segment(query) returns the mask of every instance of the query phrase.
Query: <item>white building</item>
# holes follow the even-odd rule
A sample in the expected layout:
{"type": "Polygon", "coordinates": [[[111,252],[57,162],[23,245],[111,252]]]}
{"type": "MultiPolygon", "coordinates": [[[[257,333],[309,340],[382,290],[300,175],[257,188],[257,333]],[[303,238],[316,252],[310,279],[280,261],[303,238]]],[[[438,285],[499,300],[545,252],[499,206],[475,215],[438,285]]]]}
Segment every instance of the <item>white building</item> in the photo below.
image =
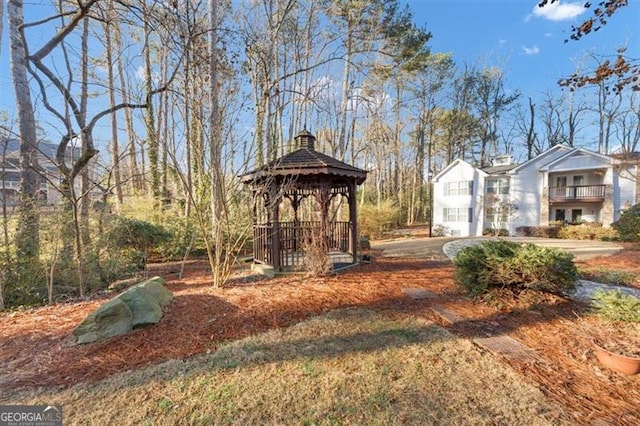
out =
{"type": "Polygon", "coordinates": [[[485,231],[503,229],[513,236],[519,226],[543,226],[555,221],[565,223],[600,222],[606,227],[617,220],[622,210],[638,202],[640,197],[640,189],[638,161],[628,162],[580,148],[573,148],[563,145],[557,145],[521,165],[512,164],[509,156],[496,157],[490,167],[476,167],[460,159],[456,160],[434,177],[433,184],[434,203],[433,216],[433,228],[443,227],[448,235],[463,236],[481,236],[485,231]]]}
{"type": "MultiPolygon", "coordinates": [[[[0,137],[0,203],[10,207],[17,205],[20,186],[20,145],[19,140],[0,137]]],[[[61,204],[62,198],[57,186],[62,178],[54,162],[57,153],[58,145],[41,141],[37,145],[38,153],[38,168],[40,185],[39,194],[40,202],[45,205],[61,204]]],[[[80,149],[73,147],[73,155],[80,156],[80,149]]],[[[76,191],[80,192],[79,178],[75,185],[76,191]]],[[[71,159],[70,154],[66,158],[71,159]]]]}

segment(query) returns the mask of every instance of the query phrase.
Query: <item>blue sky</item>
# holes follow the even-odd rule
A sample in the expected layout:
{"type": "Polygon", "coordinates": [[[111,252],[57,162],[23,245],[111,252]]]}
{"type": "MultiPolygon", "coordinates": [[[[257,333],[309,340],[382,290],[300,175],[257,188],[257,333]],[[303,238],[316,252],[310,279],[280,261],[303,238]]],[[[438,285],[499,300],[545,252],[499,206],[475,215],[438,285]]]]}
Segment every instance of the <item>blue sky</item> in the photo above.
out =
{"type": "MultiPolygon", "coordinates": [[[[547,91],[560,91],[556,80],[571,74],[587,52],[602,54],[613,54],[619,46],[628,45],[628,55],[640,59],[640,1],[632,0],[629,5],[618,12],[601,31],[589,35],[578,41],[563,42],[570,36],[571,26],[581,22],[593,12],[583,9],[583,1],[562,1],[541,10],[537,6],[537,0],[401,0],[409,5],[414,14],[416,23],[427,28],[433,35],[430,45],[433,52],[451,52],[458,65],[483,63],[490,66],[497,65],[505,70],[507,89],[521,91],[523,103],[529,95],[536,101],[547,91]]],[[[9,69],[9,56],[7,26],[5,22],[0,59],[0,110],[13,111],[13,91],[9,69]]],[[[37,5],[50,3],[45,0],[35,0],[25,4],[28,21],[37,18],[37,14],[47,13],[47,9],[37,5]]],[[[33,31],[30,35],[32,42],[39,46],[42,42],[33,31]]],[[[591,0],[595,4],[600,0],[591,0]]]]}
{"type": "MultiPolygon", "coordinates": [[[[504,0],[500,1],[476,0],[407,0],[414,14],[416,23],[425,26],[432,34],[431,47],[434,52],[452,52],[457,64],[467,63],[472,64],[482,60],[489,65],[496,65],[504,67],[508,88],[520,90],[525,98],[531,95],[535,100],[546,90],[558,91],[557,80],[572,73],[587,51],[607,55],[614,53],[618,47],[626,45],[630,57],[640,58],[640,2],[633,0],[610,19],[608,24],[599,31],[588,35],[577,41],[564,42],[570,35],[571,26],[581,22],[592,14],[591,10],[584,11],[584,1],[563,1],[541,9],[537,7],[538,0],[504,0]]],[[[595,6],[600,0],[591,0],[595,6]]]]}

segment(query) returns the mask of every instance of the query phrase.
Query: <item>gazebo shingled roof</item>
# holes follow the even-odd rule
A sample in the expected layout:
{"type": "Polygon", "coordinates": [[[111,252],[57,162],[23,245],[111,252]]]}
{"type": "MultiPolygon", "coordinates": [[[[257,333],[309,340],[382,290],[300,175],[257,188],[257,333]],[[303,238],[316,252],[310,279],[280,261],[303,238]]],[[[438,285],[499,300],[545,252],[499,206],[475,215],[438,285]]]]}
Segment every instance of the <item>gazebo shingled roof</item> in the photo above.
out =
{"type": "Polygon", "coordinates": [[[243,183],[248,183],[268,177],[279,176],[286,176],[325,175],[329,175],[342,176],[355,179],[358,186],[365,181],[367,172],[363,170],[315,150],[314,138],[312,134],[305,129],[296,136],[297,144],[297,149],[261,167],[240,176],[243,183]]]}
{"type": "MultiPolygon", "coordinates": [[[[321,229],[325,232],[324,238],[340,246],[341,250],[351,254],[352,263],[357,263],[357,238],[356,187],[365,181],[367,172],[363,170],[315,150],[315,137],[305,128],[295,138],[295,150],[263,166],[239,176],[242,182],[252,186],[255,195],[262,194],[268,215],[268,221],[262,224],[254,223],[254,261],[274,267],[275,272],[283,272],[289,265],[290,257],[300,259],[297,252],[302,244],[300,239],[304,234],[303,224],[298,220],[298,205],[302,199],[313,193],[318,203],[322,218],[320,224],[321,229]],[[329,205],[333,197],[339,195],[346,197],[349,205],[349,222],[330,222],[328,216],[329,205]],[[294,219],[292,223],[279,221],[279,200],[283,197],[290,198],[294,211],[294,219]]],[[[261,198],[256,196],[254,202],[261,198]]]]}

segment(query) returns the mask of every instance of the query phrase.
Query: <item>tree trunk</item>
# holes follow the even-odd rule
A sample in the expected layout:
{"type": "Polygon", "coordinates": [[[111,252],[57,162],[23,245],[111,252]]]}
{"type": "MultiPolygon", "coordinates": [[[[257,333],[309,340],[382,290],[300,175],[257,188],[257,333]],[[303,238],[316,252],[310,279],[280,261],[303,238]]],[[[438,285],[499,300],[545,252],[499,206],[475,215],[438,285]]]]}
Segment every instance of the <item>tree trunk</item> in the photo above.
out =
{"type": "Polygon", "coordinates": [[[159,153],[155,122],[155,112],[153,104],[152,93],[153,89],[152,82],[151,57],[151,47],[149,18],[146,3],[144,3],[143,10],[145,15],[144,30],[144,56],[146,101],[147,107],[145,113],[145,124],[147,137],[148,155],[151,180],[150,187],[154,200],[159,200],[160,192],[159,153]]]}
{"type": "Polygon", "coordinates": [[[530,96],[529,98],[530,121],[529,125],[526,142],[527,148],[527,158],[528,160],[532,159],[534,155],[533,151],[535,143],[535,106],[530,96]]]}
{"type": "MultiPolygon", "coordinates": [[[[123,201],[123,196],[120,165],[120,152],[118,140],[118,133],[117,112],[113,111],[111,115],[111,157],[113,170],[115,193],[116,194],[115,201],[116,211],[120,211],[123,201]]],[[[108,84],[110,108],[116,107],[113,56],[112,40],[111,36],[114,16],[113,11],[113,2],[108,2],[107,19],[104,25],[105,37],[105,44],[107,63],[108,84]]]]}
{"type": "MultiPolygon", "coordinates": [[[[142,189],[141,178],[137,162],[136,146],[136,138],[133,123],[132,112],[128,107],[124,110],[126,130],[128,138],[127,148],[128,154],[128,158],[127,165],[130,182],[131,193],[135,193],[142,189]]],[[[121,91],[122,103],[129,103],[127,83],[125,76],[122,58],[122,53],[117,56],[117,65],[121,91]]],[[[122,51],[122,46],[120,30],[116,25],[113,29],[114,33],[115,43],[117,51],[122,51]]]]}
{"type": "Polygon", "coordinates": [[[211,165],[210,173],[211,195],[211,216],[213,253],[214,257],[210,259],[214,287],[221,287],[226,279],[223,255],[223,226],[225,222],[224,197],[224,183],[221,159],[222,144],[219,108],[218,67],[218,57],[219,53],[217,47],[218,39],[217,35],[218,17],[217,0],[209,0],[209,23],[211,28],[209,48],[210,71],[209,104],[210,111],[209,124],[209,150],[211,165]]]}
{"type": "Polygon", "coordinates": [[[35,120],[27,74],[28,59],[27,54],[27,48],[21,31],[23,24],[23,5],[22,0],[9,0],[7,9],[9,22],[9,27],[11,68],[20,133],[20,164],[21,170],[19,212],[17,232],[15,237],[18,261],[23,265],[37,265],[39,261],[39,214],[37,203],[39,188],[36,129],[35,120]]]}

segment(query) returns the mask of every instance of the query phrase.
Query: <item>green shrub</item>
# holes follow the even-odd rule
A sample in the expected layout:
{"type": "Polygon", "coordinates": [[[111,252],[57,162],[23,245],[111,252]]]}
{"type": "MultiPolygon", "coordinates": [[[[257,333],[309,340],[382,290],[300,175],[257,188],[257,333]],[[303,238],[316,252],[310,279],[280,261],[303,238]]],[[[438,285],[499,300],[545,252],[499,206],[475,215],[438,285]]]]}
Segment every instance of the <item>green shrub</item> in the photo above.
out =
{"type": "Polygon", "coordinates": [[[514,291],[529,289],[558,293],[573,289],[577,278],[577,270],[572,260],[573,256],[569,253],[550,248],[536,246],[532,244],[522,244],[499,240],[497,241],[486,241],[481,244],[465,248],[458,253],[454,259],[455,275],[456,281],[467,291],[473,295],[481,294],[494,287],[508,288],[514,291]]]}
{"type": "Polygon", "coordinates": [[[640,323],[640,298],[630,295],[624,294],[619,291],[612,291],[598,290],[593,293],[592,307],[599,316],[612,320],[617,321],[640,323]]]}
{"type": "Polygon", "coordinates": [[[610,270],[605,268],[598,268],[596,269],[587,269],[579,270],[580,276],[584,279],[601,283],[617,285],[622,285],[633,286],[639,278],[639,275],[633,272],[629,271],[610,270]]]}
{"type": "Polygon", "coordinates": [[[623,241],[640,241],[640,203],[639,203],[624,211],[621,213],[619,220],[612,225],[618,233],[620,237],[623,241]]]}
{"type": "Polygon", "coordinates": [[[170,240],[172,235],[162,227],[142,220],[133,219],[125,217],[116,217],[113,225],[109,231],[109,239],[115,246],[133,248],[142,251],[146,251],[163,242],[170,240]]]}
{"type": "Polygon", "coordinates": [[[557,237],[564,239],[589,240],[614,240],[618,238],[618,232],[612,228],[605,228],[594,225],[585,224],[583,225],[570,225],[561,227],[557,237]]]}
{"type": "Polygon", "coordinates": [[[382,236],[383,233],[391,229],[398,224],[399,216],[400,213],[397,207],[394,205],[392,200],[384,200],[379,207],[374,204],[365,204],[358,210],[358,222],[360,230],[360,235],[374,238],[382,236]]]}

